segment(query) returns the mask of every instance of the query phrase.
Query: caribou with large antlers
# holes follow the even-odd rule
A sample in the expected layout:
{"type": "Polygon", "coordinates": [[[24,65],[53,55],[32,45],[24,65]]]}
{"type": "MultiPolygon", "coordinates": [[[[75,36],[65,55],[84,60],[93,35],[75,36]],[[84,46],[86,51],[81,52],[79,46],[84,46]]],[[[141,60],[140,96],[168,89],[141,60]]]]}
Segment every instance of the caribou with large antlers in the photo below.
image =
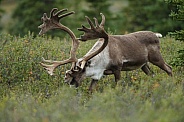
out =
{"type": "Polygon", "coordinates": [[[100,38],[95,44],[92,48],[83,58],[79,59],[77,64],[80,68],[76,71],[72,70],[68,70],[65,75],[65,82],[78,86],[82,80],[86,77],[91,77],[92,79],[91,86],[90,84],[89,90],[92,91],[93,87],[100,78],[104,75],[114,74],[116,83],[120,78],[121,71],[128,71],[137,69],[141,68],[146,75],[150,75],[151,73],[150,69],[148,65],[148,61],[165,71],[168,75],[172,76],[172,69],[169,65],[165,63],[162,57],[160,52],[159,37],[161,37],[161,34],[148,31],[141,31],[124,35],[109,35],[105,32],[104,28],[105,20],[105,16],[101,14],[102,18],[102,22],[99,26],[97,19],[94,17],[96,28],[91,20],[87,16],[86,18],[91,28],[87,28],[82,25],[82,28],[78,29],[79,31],[83,31],[84,35],[81,36],[80,40],[85,41],[87,40],[100,38]],[[102,47],[103,51],[97,51],[102,47]],[[91,58],[85,58],[89,56],[91,58]],[[96,52],[95,54],[94,56],[94,52],[96,52]]]}
{"type": "Polygon", "coordinates": [[[48,72],[52,76],[55,68],[61,65],[68,63],[72,63],[72,66],[70,70],[66,71],[65,78],[65,82],[69,84],[76,84],[76,88],[85,77],[91,77],[92,79],[91,86],[90,84],[89,90],[92,91],[92,88],[96,83],[104,74],[107,75],[114,74],[116,83],[120,78],[120,72],[123,71],[134,70],[140,68],[144,71],[145,74],[150,75],[151,73],[150,69],[147,63],[150,62],[165,71],[168,75],[172,76],[172,70],[170,66],[164,62],[160,52],[159,38],[162,34],[155,33],[148,31],[141,31],[129,34],[123,35],[109,35],[105,32],[104,28],[105,20],[105,16],[101,13],[102,21],[99,25],[96,18],[94,18],[96,27],[93,23],[86,15],[86,19],[91,27],[87,29],[83,24],[81,28],[77,30],[85,32],[78,40],[73,32],[68,28],[60,23],[59,22],[61,18],[65,17],[74,13],[75,12],[70,12],[65,14],[59,15],[68,9],[64,9],[54,13],[58,9],[54,8],[50,13],[49,19],[45,13],[42,18],[43,24],[38,27],[42,29],[39,34],[42,34],[48,31],[48,30],[58,28],[67,32],[71,37],[73,41],[70,54],[70,58],[66,60],[62,61],[57,61],[45,60],[43,57],[43,62],[50,63],[53,64],[49,65],[42,63],[41,64],[48,72]],[[76,52],[78,48],[79,44],[79,40],[84,41],[94,39],[98,39],[96,38],[100,38],[86,55],[79,59],[76,58],[76,52]]]}

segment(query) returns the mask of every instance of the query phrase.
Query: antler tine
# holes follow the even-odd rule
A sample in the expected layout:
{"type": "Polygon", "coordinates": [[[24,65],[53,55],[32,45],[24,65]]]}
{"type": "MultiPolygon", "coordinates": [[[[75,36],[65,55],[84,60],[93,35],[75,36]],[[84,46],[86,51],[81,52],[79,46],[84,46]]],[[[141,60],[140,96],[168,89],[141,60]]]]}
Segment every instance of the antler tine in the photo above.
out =
{"type": "Polygon", "coordinates": [[[44,12],[43,17],[41,17],[41,19],[43,22],[49,19],[48,18],[48,17],[46,13],[45,14],[44,12]]]}
{"type": "Polygon", "coordinates": [[[54,12],[58,10],[58,8],[53,8],[50,13],[50,17],[51,19],[54,15],[54,12]]]}
{"type": "Polygon", "coordinates": [[[65,11],[69,11],[68,10],[67,8],[60,10],[54,15],[57,16],[63,12],[65,11]]]}
{"type": "MultiPolygon", "coordinates": [[[[59,15],[59,19],[63,18],[64,17],[68,16],[75,13],[76,12],[72,11],[61,15],[60,17],[59,15]]],[[[61,13],[62,12],[58,12],[57,15],[61,13]]]]}
{"type": "Polygon", "coordinates": [[[50,18],[53,18],[54,16],[58,16],[58,19],[60,19],[67,16],[75,13],[74,11],[69,12],[60,16],[58,15],[66,11],[68,11],[68,9],[67,8],[60,10],[54,14],[55,11],[59,9],[57,8],[53,8],[50,13],[50,18]]]}
{"type": "Polygon", "coordinates": [[[90,29],[86,28],[83,24],[82,26],[81,24],[82,28],[78,28],[79,31],[82,31],[86,32],[90,29]]]}
{"type": "Polygon", "coordinates": [[[45,70],[47,70],[48,74],[52,75],[50,76],[54,75],[53,70],[54,72],[54,67],[51,65],[47,65],[43,63],[40,63],[40,65],[44,67],[45,70]]]}
{"type": "Polygon", "coordinates": [[[89,25],[90,25],[91,29],[95,29],[94,25],[88,16],[85,16],[87,21],[88,21],[89,25]]]}
{"type": "Polygon", "coordinates": [[[102,15],[102,20],[100,24],[101,27],[104,27],[105,23],[105,17],[102,12],[101,14],[100,12],[101,17],[102,15]]]}
{"type": "Polygon", "coordinates": [[[99,27],[99,24],[97,18],[94,17],[93,20],[94,18],[96,27],[99,27]]]}

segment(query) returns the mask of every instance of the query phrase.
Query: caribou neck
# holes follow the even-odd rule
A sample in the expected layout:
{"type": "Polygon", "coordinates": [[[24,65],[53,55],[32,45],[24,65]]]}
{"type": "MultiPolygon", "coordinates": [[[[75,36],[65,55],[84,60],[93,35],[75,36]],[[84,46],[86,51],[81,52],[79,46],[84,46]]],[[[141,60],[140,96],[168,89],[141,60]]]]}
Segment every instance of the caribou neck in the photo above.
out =
{"type": "Polygon", "coordinates": [[[83,59],[83,60],[88,61],[89,60],[100,53],[100,52],[104,51],[103,50],[107,45],[109,40],[107,39],[109,39],[108,34],[105,38],[104,36],[104,40],[98,40],[100,41],[104,41],[101,47],[97,50],[93,52],[89,55],[84,56],[83,59]]]}

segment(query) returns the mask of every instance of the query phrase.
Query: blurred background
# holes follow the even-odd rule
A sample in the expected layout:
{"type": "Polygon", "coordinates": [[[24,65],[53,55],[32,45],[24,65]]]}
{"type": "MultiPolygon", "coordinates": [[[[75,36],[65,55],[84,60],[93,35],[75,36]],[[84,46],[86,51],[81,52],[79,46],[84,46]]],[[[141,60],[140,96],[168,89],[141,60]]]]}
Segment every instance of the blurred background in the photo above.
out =
{"type": "MultiPolygon", "coordinates": [[[[68,8],[68,11],[75,11],[75,14],[68,17],[62,19],[61,23],[69,27],[78,37],[82,33],[78,31],[77,32],[77,28],[81,27],[81,24],[88,26],[85,18],[85,14],[91,18],[96,17],[101,22],[101,17],[99,13],[102,12],[106,17],[106,23],[105,28],[109,33],[109,31],[114,34],[123,34],[132,32],[136,31],[147,30],[158,32],[164,35],[168,34],[170,32],[177,30],[181,30],[184,26],[181,21],[173,21],[169,15],[172,10],[176,9],[176,7],[165,2],[165,0],[104,0],[0,0],[0,33],[8,33],[14,35],[18,35],[22,36],[26,35],[29,31],[35,35],[39,33],[40,29],[38,29],[38,25],[42,24],[41,19],[43,13],[47,13],[48,15],[53,7],[57,7],[59,9],[68,8]]],[[[55,36],[62,36],[63,33],[56,31],[51,31],[46,34],[51,34],[55,36]]]]}

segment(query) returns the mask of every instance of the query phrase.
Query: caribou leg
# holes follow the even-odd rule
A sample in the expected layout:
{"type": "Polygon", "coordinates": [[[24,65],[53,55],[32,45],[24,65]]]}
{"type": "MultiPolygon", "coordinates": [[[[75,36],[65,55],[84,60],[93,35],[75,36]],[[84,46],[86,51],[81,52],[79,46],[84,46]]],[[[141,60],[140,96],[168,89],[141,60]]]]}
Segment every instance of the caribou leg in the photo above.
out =
{"type": "Polygon", "coordinates": [[[141,67],[142,71],[147,75],[152,76],[150,75],[154,76],[154,72],[150,69],[149,65],[147,63],[141,67]]]}

